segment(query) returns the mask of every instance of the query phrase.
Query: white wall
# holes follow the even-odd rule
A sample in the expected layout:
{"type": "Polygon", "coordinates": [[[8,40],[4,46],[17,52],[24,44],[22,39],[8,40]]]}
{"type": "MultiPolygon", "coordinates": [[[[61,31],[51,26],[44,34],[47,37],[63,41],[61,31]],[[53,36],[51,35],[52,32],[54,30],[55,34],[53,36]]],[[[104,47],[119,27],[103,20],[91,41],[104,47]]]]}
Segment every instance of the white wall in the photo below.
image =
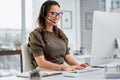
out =
{"type": "Polygon", "coordinates": [[[81,46],[85,48],[87,51],[91,52],[92,40],[92,25],[93,17],[93,13],[95,10],[104,11],[105,9],[105,1],[103,0],[90,0],[92,1],[88,0],[81,0],[81,35],[82,33],[81,38],[81,46]],[[89,23],[90,21],[91,19],[91,23],[89,23]]]}
{"type": "Polygon", "coordinates": [[[69,44],[72,44],[74,50],[81,48],[80,47],[81,42],[80,39],[81,41],[80,36],[81,36],[80,33],[80,23],[79,25],[80,21],[80,10],[79,12],[80,8],[80,4],[79,6],[80,0],[55,0],[58,1],[61,6],[61,10],[68,11],[72,11],[72,29],[63,29],[69,39],[69,44]]]}
{"type": "Polygon", "coordinates": [[[45,0],[32,0],[32,6],[33,14],[32,12],[33,18],[33,30],[36,26],[36,21],[38,17],[40,9],[41,6],[44,1],[47,1],[45,0]]]}
{"type": "MultiPolygon", "coordinates": [[[[73,47],[73,50],[76,50],[80,48],[81,42],[81,38],[80,40],[81,36],[81,32],[80,28],[81,30],[80,21],[81,23],[80,18],[80,7],[79,3],[80,5],[80,0],[56,0],[61,6],[61,10],[70,11],[72,11],[72,29],[62,29],[66,34],[69,40],[69,44],[73,47]]],[[[33,25],[34,27],[36,23],[35,23],[39,13],[40,7],[42,3],[43,2],[46,0],[33,0],[33,25]]]]}

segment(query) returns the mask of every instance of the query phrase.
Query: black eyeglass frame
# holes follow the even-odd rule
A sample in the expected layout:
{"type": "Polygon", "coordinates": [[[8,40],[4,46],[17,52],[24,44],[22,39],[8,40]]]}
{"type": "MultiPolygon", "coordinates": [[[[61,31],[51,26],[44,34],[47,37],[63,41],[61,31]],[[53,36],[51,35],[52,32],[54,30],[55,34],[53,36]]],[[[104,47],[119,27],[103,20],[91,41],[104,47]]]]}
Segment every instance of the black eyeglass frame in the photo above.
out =
{"type": "Polygon", "coordinates": [[[53,17],[58,17],[56,16],[61,17],[62,17],[63,13],[64,12],[58,12],[60,13],[56,12],[49,12],[47,13],[51,13],[53,17]]]}

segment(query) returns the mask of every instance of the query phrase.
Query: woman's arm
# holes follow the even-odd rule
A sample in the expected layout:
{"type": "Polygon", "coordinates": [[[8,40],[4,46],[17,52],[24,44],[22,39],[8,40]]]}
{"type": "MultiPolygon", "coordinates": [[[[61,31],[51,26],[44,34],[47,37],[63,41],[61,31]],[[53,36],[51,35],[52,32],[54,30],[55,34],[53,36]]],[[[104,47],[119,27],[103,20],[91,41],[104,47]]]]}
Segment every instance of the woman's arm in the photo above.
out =
{"type": "Polygon", "coordinates": [[[87,63],[80,64],[75,61],[73,57],[69,54],[65,55],[65,60],[67,63],[67,64],[71,65],[76,66],[76,69],[82,69],[89,66],[89,64],[87,63]]]}
{"type": "Polygon", "coordinates": [[[65,55],[64,60],[65,58],[66,63],[70,65],[79,65],[73,58],[70,54],[66,54],[68,55],[65,55]]]}
{"type": "Polygon", "coordinates": [[[75,70],[76,66],[68,66],[56,64],[51,62],[47,60],[45,60],[44,56],[39,56],[35,57],[35,59],[39,67],[42,68],[53,70],[62,70],[71,71],[75,70]]]}

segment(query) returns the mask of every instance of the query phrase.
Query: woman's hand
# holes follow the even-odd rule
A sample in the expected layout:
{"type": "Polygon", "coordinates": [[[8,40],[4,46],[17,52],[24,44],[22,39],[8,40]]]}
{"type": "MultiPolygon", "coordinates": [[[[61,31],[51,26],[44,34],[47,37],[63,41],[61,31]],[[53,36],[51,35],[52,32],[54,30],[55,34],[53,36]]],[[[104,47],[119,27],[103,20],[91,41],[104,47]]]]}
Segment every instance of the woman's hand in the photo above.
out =
{"type": "Polygon", "coordinates": [[[66,71],[74,71],[75,70],[75,66],[67,66],[63,69],[66,71]]]}
{"type": "Polygon", "coordinates": [[[79,70],[83,69],[91,65],[87,63],[83,63],[83,64],[76,65],[76,69],[79,70]]]}
{"type": "Polygon", "coordinates": [[[80,70],[85,68],[91,65],[87,64],[89,63],[85,63],[78,65],[67,66],[62,70],[69,71],[80,70]]]}
{"type": "Polygon", "coordinates": [[[84,64],[80,64],[80,66],[85,68],[91,65],[88,63],[82,63],[84,64]]]}
{"type": "Polygon", "coordinates": [[[84,69],[85,67],[78,65],[74,65],[70,66],[67,66],[63,69],[66,71],[71,71],[84,69]]]}

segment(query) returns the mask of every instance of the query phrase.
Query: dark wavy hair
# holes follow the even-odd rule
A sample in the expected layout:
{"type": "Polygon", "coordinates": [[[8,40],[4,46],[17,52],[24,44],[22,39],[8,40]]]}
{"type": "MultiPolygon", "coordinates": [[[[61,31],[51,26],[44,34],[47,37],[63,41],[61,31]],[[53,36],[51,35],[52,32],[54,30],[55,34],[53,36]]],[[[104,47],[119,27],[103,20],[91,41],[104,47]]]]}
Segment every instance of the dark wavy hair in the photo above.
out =
{"type": "MultiPolygon", "coordinates": [[[[56,5],[59,7],[60,7],[59,3],[55,1],[51,0],[47,0],[49,1],[44,2],[41,7],[40,10],[40,12],[37,20],[38,26],[37,30],[38,30],[42,33],[44,41],[46,42],[47,38],[47,33],[45,23],[45,18],[47,14],[51,7],[51,6],[56,5]]],[[[55,26],[53,26],[53,30],[56,36],[61,39],[64,40],[63,34],[64,35],[62,30],[55,26]]]]}

